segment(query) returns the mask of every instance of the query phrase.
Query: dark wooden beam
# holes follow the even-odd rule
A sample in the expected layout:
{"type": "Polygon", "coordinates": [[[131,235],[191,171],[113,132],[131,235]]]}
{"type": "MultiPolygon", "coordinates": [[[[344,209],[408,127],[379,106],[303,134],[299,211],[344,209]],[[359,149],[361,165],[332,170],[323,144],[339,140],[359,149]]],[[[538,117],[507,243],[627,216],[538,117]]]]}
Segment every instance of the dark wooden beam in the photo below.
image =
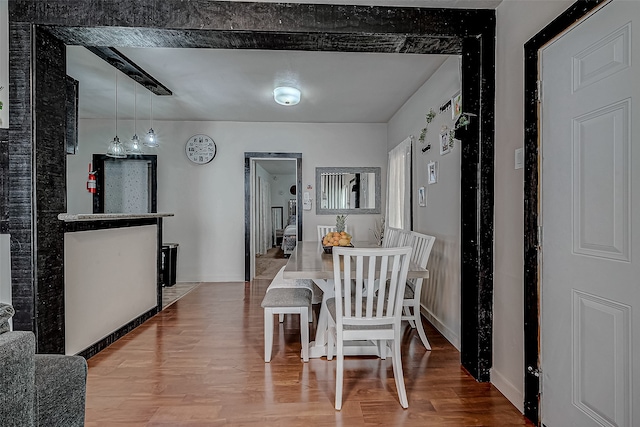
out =
{"type": "MultiPolygon", "coordinates": [[[[382,34],[428,35],[438,37],[469,37],[483,32],[487,24],[495,14],[495,10],[479,9],[455,9],[314,4],[243,2],[197,0],[130,1],[112,0],[50,0],[45,2],[29,0],[12,0],[10,20],[16,22],[35,22],[41,25],[72,27],[95,27],[86,17],[99,17],[101,26],[115,28],[154,28],[191,31],[195,30],[216,31],[286,33],[382,34]]],[[[102,44],[108,47],[115,44],[102,44]]]]}
{"type": "Polygon", "coordinates": [[[317,32],[297,33],[284,32],[280,33],[257,32],[193,30],[189,31],[151,28],[145,29],[111,28],[63,27],[45,26],[51,33],[69,45],[92,46],[192,48],[286,50],[315,51],[366,52],[429,54],[461,54],[461,38],[456,36],[381,33],[361,34],[317,32]]]}
{"type": "Polygon", "coordinates": [[[88,46],[87,49],[111,65],[119,70],[133,80],[137,82],[153,93],[160,96],[168,96],[173,94],[170,90],[133,61],[113,47],[100,46],[96,47],[88,46]]]}

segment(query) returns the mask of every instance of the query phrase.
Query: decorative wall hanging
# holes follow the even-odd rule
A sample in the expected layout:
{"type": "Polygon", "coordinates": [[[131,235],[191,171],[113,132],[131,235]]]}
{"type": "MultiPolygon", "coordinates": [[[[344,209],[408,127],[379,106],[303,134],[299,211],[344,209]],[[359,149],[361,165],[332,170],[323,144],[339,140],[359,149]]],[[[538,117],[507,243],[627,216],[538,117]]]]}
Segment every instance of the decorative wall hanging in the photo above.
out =
{"type": "Polygon", "coordinates": [[[438,177],[438,162],[431,162],[429,163],[428,164],[428,184],[433,184],[437,183],[438,177]]]}
{"type": "Polygon", "coordinates": [[[426,196],[425,187],[419,187],[418,192],[418,198],[419,206],[422,207],[426,207],[426,196]]]}
{"type": "Polygon", "coordinates": [[[455,141],[461,142],[460,140],[455,138],[456,131],[462,127],[466,127],[470,122],[470,117],[476,115],[471,113],[461,113],[461,114],[455,124],[453,129],[449,131],[448,140],[450,148],[453,148],[455,141]]]}
{"type": "Polygon", "coordinates": [[[444,125],[440,132],[439,139],[440,155],[443,155],[449,153],[451,149],[450,142],[450,136],[451,134],[448,127],[444,125]]]}
{"type": "Polygon", "coordinates": [[[454,123],[457,121],[460,116],[462,112],[462,98],[461,93],[455,94],[451,101],[453,107],[452,108],[452,119],[454,123]]]}
{"type": "Polygon", "coordinates": [[[432,122],[436,115],[435,111],[431,108],[429,112],[425,117],[426,122],[426,126],[422,129],[419,138],[419,140],[422,144],[425,140],[426,134],[428,130],[428,125],[432,122]]]}

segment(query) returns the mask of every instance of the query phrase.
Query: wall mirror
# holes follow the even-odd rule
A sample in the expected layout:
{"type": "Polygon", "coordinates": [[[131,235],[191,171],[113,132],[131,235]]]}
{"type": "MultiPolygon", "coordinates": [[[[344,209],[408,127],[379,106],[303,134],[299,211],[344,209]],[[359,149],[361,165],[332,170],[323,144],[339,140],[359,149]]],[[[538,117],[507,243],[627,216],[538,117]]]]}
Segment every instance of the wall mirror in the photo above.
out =
{"type": "Polygon", "coordinates": [[[316,169],[316,214],[321,215],[348,214],[378,214],[382,211],[380,207],[381,167],[322,167],[316,169]]]}

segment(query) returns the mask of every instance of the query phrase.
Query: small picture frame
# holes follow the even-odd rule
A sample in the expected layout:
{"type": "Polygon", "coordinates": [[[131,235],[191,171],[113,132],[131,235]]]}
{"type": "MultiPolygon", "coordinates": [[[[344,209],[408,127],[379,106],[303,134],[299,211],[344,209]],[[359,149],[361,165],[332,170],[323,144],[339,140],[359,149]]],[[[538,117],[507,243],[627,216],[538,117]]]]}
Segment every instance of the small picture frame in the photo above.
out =
{"type": "Polygon", "coordinates": [[[429,185],[437,183],[438,177],[438,162],[431,162],[429,163],[428,164],[428,183],[429,185]]]}
{"type": "Polygon", "coordinates": [[[450,147],[449,140],[449,133],[448,131],[444,131],[440,133],[439,137],[440,155],[443,155],[449,153],[451,149],[450,147]]]}
{"type": "Polygon", "coordinates": [[[462,112],[462,99],[461,94],[459,91],[452,99],[452,119],[454,123],[457,121],[460,116],[462,112]]]}
{"type": "Polygon", "coordinates": [[[426,196],[425,187],[419,187],[418,192],[418,202],[420,207],[426,207],[426,196]]]}

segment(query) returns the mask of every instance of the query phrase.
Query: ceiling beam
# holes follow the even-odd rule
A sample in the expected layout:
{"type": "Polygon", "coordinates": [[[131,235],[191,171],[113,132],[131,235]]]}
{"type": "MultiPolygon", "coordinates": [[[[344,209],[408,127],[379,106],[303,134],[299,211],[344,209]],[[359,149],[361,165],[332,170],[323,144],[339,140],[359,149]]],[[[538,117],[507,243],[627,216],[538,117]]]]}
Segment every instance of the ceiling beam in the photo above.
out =
{"type": "Polygon", "coordinates": [[[87,49],[126,75],[133,80],[137,82],[153,93],[160,96],[168,96],[173,93],[165,86],[130,59],[116,49],[111,47],[93,47],[89,46],[87,49]]]}

